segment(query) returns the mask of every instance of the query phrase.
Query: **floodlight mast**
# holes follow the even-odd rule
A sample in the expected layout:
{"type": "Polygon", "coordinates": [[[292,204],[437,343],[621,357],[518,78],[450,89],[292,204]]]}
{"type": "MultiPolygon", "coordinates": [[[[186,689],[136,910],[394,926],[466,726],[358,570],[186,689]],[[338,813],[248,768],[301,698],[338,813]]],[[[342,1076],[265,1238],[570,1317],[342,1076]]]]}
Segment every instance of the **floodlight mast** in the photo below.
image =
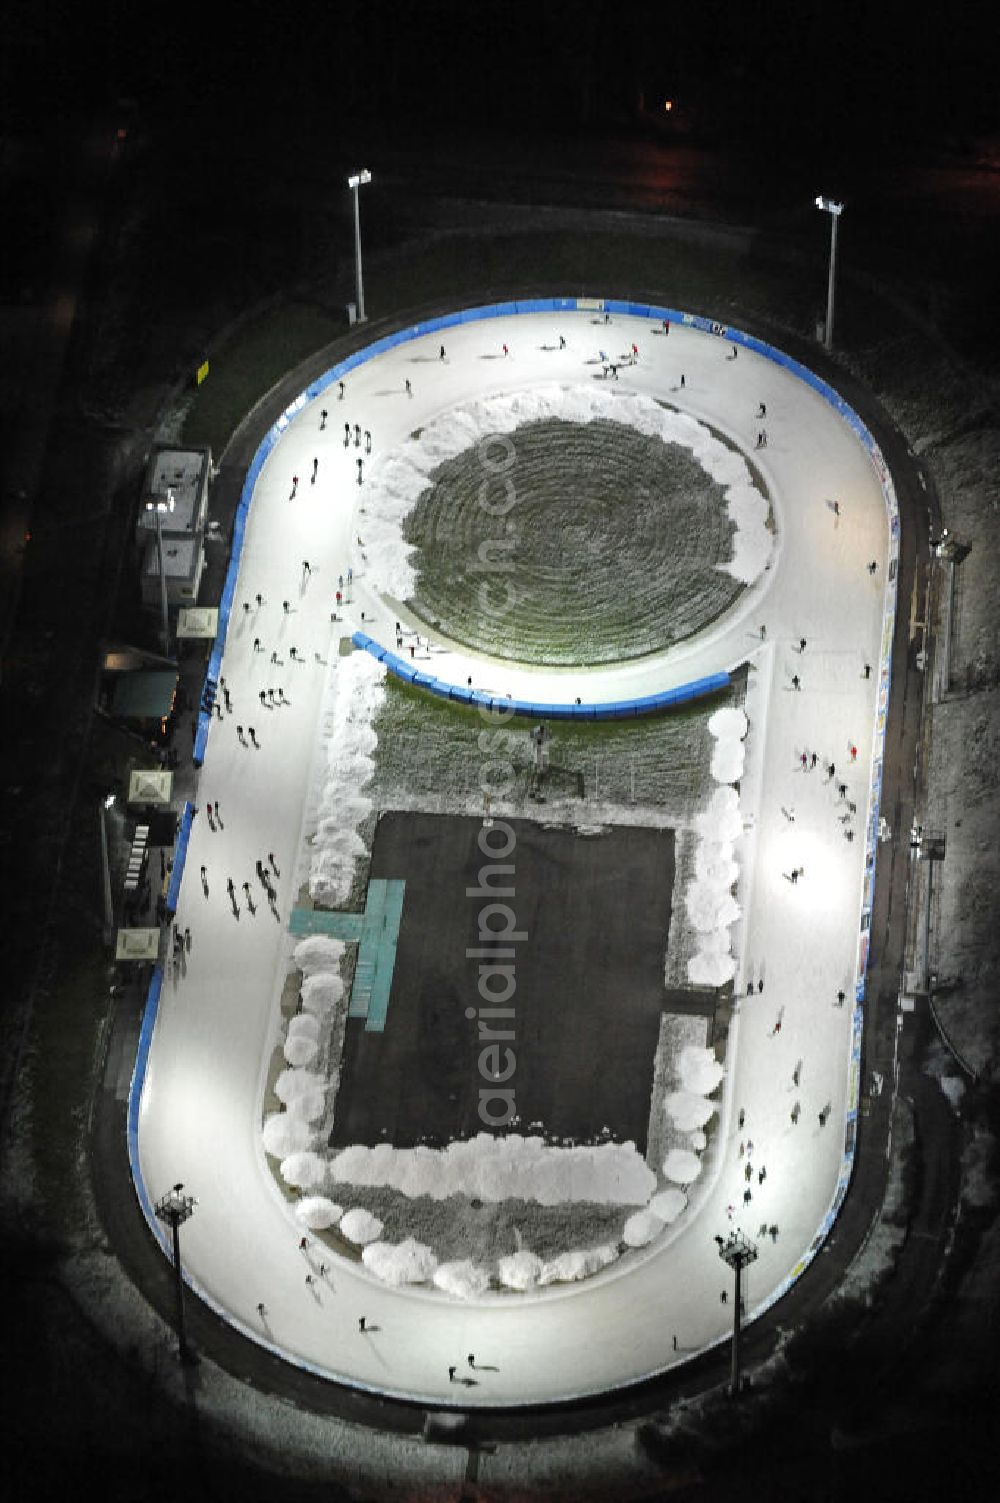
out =
{"type": "Polygon", "coordinates": [[[156,536],[161,614],[161,650],[165,656],[169,654],[169,626],[167,593],[164,564],[162,529],[162,516],[166,513],[172,513],[175,508],[175,501],[172,489],[168,489],[165,498],[155,498],[146,502],[146,511],[153,516],[156,536]]]}
{"type": "Polygon", "coordinates": [[[371,182],[371,172],[365,168],[358,172],[350,175],[347,180],[349,187],[353,190],[354,202],[357,321],[362,323],[366,320],[364,300],[360,229],[359,194],[359,187],[371,182]]]}
{"type": "Polygon", "coordinates": [[[175,1282],[176,1319],[180,1361],[185,1365],[195,1365],[198,1359],[187,1343],[184,1310],[183,1278],[181,1269],[179,1227],[192,1215],[197,1202],[193,1196],[185,1194],[183,1183],[178,1183],[156,1203],[154,1210],[157,1218],[171,1227],[173,1262],[175,1282]]]}
{"type": "Polygon", "coordinates": [[[845,205],[820,195],[814,201],[817,208],[830,214],[831,221],[831,239],[828,284],[827,310],[824,337],[824,346],[829,353],[832,349],[836,267],[837,239],[839,219],[845,205]]]}
{"type": "Polygon", "coordinates": [[[720,1257],[732,1270],[735,1277],[730,1395],[735,1398],[739,1396],[742,1388],[741,1363],[742,1295],[742,1273],[744,1268],[757,1259],[759,1249],[740,1231],[736,1231],[724,1240],[720,1237],[716,1238],[720,1257]]]}

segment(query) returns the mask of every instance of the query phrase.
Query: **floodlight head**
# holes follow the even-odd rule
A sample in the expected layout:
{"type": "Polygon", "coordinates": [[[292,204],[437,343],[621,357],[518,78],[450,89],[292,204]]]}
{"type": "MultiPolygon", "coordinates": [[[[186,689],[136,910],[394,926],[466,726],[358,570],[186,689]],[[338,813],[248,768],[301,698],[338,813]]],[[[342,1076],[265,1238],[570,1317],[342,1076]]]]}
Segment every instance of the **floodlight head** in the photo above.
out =
{"type": "Polygon", "coordinates": [[[816,207],[830,213],[831,215],[838,216],[842,213],[844,206],[843,202],[837,202],[823,196],[817,196],[814,201],[816,207]]]}
{"type": "Polygon", "coordinates": [[[371,182],[371,172],[367,169],[363,169],[359,172],[351,175],[347,178],[349,188],[355,189],[360,185],[364,185],[371,182]]]}

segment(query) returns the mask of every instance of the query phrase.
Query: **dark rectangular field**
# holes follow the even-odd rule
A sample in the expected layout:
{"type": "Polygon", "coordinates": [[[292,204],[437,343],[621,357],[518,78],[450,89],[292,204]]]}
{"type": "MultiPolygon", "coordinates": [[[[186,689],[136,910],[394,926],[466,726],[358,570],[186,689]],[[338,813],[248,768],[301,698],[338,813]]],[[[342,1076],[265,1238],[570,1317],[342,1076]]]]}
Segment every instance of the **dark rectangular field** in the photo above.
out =
{"type": "MultiPolygon", "coordinates": [[[[654,1055],[665,997],[664,968],[674,874],[673,831],[618,827],[592,838],[519,820],[510,821],[517,842],[507,858],[483,856],[477,844],[482,819],[389,813],[377,825],[371,876],[406,880],[405,902],[385,1032],[366,1032],[362,1019],[349,1019],[331,1143],[338,1148],[352,1143],[439,1146],[489,1129],[479,1117],[479,1091],[489,1085],[480,1075],[478,1022],[465,1011],[491,1006],[478,993],[480,959],[466,957],[466,950],[478,948],[480,911],[489,900],[465,895],[480,884],[480,870],[494,862],[513,863],[514,874],[494,881],[514,888],[514,897],[493,900],[508,904],[527,940],[515,945],[514,1020],[492,1025],[514,1028],[515,1038],[498,1046],[515,1050],[516,1069],[504,1086],[515,1091],[517,1121],[496,1131],[541,1132],[549,1138],[588,1142],[609,1135],[645,1151],[654,1055]]],[[[496,821],[492,838],[501,847],[503,822],[496,821]]]]}

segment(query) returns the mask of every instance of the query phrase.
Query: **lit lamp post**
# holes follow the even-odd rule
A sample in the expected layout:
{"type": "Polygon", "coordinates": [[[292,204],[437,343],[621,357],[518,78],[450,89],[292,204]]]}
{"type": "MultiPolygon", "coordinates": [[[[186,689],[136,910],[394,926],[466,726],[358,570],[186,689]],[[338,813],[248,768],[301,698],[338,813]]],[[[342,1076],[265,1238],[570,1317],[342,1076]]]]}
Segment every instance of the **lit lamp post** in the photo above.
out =
{"type": "Polygon", "coordinates": [[[183,1286],[180,1257],[179,1228],[192,1214],[197,1203],[194,1197],[183,1194],[183,1183],[177,1183],[154,1207],[157,1218],[171,1227],[175,1280],[177,1329],[180,1361],[186,1365],[194,1365],[198,1359],[187,1344],[185,1328],[183,1286]]]}
{"type": "Polygon", "coordinates": [[[724,1240],[720,1237],[716,1238],[720,1256],[735,1273],[735,1282],[733,1309],[733,1326],[730,1394],[734,1397],[739,1396],[741,1389],[740,1363],[741,1359],[742,1281],[742,1272],[745,1267],[757,1259],[758,1253],[757,1247],[741,1231],[735,1231],[724,1240]]]}
{"type": "Polygon", "coordinates": [[[166,513],[172,513],[176,505],[172,491],[168,490],[166,498],[146,501],[146,511],[153,515],[156,534],[161,612],[161,645],[164,655],[168,655],[169,649],[168,607],[163,552],[162,525],[162,516],[166,513]]]}
{"type": "Polygon", "coordinates": [[[831,239],[829,269],[827,307],[824,344],[827,351],[831,351],[833,334],[837,238],[839,218],[843,211],[844,205],[822,196],[817,196],[814,201],[816,207],[829,213],[831,218],[831,239]]]}
{"type": "Polygon", "coordinates": [[[366,168],[348,177],[348,186],[353,190],[354,202],[357,317],[358,322],[365,322],[365,317],[360,232],[359,187],[371,182],[371,173],[366,168]]]}

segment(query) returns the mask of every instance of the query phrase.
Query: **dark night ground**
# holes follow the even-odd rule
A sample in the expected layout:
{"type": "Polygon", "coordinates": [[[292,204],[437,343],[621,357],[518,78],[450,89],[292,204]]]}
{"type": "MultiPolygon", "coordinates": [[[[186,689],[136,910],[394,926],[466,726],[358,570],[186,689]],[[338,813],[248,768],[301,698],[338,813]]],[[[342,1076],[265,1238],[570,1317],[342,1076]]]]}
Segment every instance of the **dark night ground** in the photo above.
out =
{"type": "MultiPolygon", "coordinates": [[[[515,1089],[518,1120],[507,1130],[543,1130],[548,1137],[590,1142],[609,1128],[613,1139],[645,1148],[654,1055],[664,1000],[663,964],[669,927],[674,869],[674,836],[670,830],[615,828],[595,838],[514,819],[513,877],[504,879],[516,892],[507,902],[529,938],[516,946],[515,1039],[516,1069],[507,1086],[515,1089]]],[[[388,813],[379,823],[372,858],[372,877],[406,879],[407,888],[385,1033],[366,1033],[362,1020],[349,1020],[332,1142],[337,1147],[354,1143],[437,1146],[487,1130],[478,1115],[480,1086],[476,1022],[467,1020],[465,1009],[480,1006],[477,959],[466,959],[465,950],[478,947],[479,912],[488,900],[465,896],[490,860],[477,848],[481,819],[388,813]]],[[[500,821],[494,827],[494,845],[503,847],[500,821]]]]}

